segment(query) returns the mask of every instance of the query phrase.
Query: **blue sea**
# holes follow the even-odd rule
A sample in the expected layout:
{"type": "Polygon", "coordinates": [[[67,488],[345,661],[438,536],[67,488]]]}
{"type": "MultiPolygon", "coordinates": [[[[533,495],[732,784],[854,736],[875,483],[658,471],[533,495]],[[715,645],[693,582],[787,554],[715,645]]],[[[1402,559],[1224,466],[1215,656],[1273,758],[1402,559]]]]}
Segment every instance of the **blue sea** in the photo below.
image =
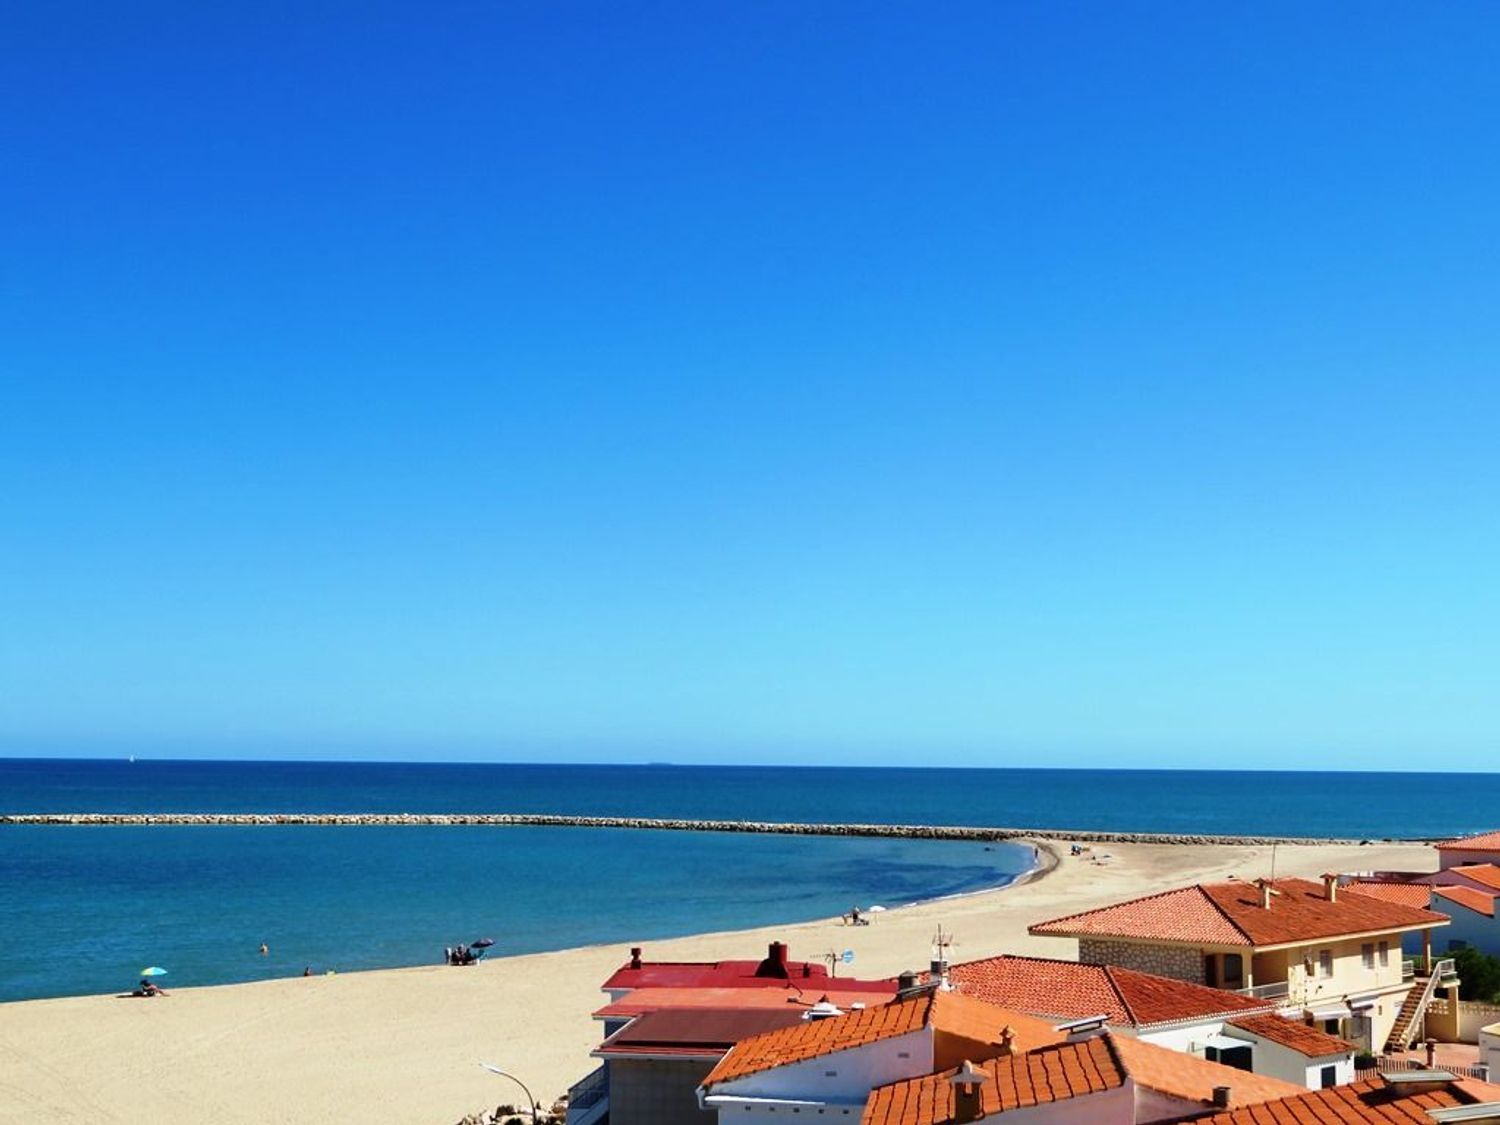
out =
{"type": "MultiPolygon", "coordinates": [[[[893,905],[1003,885],[1030,866],[1030,848],[962,842],[759,836],[568,828],[0,827],[0,1000],[123,990],[145,963],[167,966],[169,987],[435,962],[446,945],[492,936],[497,954],[619,943],[834,915],[856,903],[893,905]]],[[[1457,835],[1500,823],[1500,776],[1202,772],[143,761],[0,760],[0,812],[149,811],[244,812],[513,812],[985,825],[1142,831],[1398,837],[1457,835]]]]}

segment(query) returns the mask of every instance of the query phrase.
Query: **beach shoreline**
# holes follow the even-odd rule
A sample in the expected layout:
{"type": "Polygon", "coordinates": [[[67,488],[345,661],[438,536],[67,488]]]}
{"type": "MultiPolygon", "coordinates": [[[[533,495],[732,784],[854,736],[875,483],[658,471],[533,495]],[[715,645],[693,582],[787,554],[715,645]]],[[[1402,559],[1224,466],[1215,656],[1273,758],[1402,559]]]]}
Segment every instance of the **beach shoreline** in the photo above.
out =
{"type": "MultiPolygon", "coordinates": [[[[1268,874],[1272,849],[1252,845],[1112,844],[1108,863],[1070,854],[1050,841],[1032,840],[1038,862],[1032,870],[1001,887],[892,908],[860,928],[844,926],[838,917],[638,943],[596,945],[486,960],[469,969],[435,965],[181,989],[149,1001],[90,995],[0,1004],[0,1122],[53,1121],[265,1122],[450,1122],[511,1098],[478,1064],[490,1061],[522,1075],[540,1099],[550,1101],[598,1065],[588,1054],[601,1036],[590,1014],[605,1003],[599,984],[627,958],[629,944],[644,944],[647,960],[706,960],[760,957],[771,940],[787,941],[793,958],[813,960],[854,951],[853,975],[879,979],[926,965],[936,925],[956,934],[955,961],[1007,953],[1073,958],[1076,943],[1027,935],[1031,923],[1185,883],[1268,874]]],[[[1401,845],[1279,847],[1277,874],[1315,876],[1324,871],[1435,867],[1431,848],[1401,845]]]]}

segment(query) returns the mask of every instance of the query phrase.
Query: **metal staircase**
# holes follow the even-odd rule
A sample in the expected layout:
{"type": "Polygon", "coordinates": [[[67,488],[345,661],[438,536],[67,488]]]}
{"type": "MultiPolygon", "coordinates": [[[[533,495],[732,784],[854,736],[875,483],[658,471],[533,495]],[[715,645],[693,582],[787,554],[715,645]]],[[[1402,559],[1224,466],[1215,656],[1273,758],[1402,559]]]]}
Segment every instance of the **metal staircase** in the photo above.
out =
{"type": "Polygon", "coordinates": [[[1426,1013],[1438,986],[1451,984],[1456,978],[1456,965],[1452,959],[1444,959],[1434,965],[1430,975],[1417,975],[1398,1013],[1384,1048],[1386,1054],[1398,1053],[1409,1049],[1415,1037],[1424,1027],[1426,1013]]]}

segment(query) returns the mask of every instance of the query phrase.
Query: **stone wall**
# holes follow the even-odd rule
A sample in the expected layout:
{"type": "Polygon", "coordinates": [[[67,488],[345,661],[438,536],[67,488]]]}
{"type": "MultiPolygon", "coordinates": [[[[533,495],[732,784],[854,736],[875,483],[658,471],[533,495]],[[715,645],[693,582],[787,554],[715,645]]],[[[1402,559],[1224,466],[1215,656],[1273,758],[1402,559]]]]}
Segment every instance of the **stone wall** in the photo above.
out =
{"type": "Polygon", "coordinates": [[[624,828],[660,830],[968,840],[992,842],[1031,839],[1094,843],[1115,843],[1269,845],[1323,844],[1350,845],[1365,842],[1354,839],[1110,832],[993,827],[839,823],[804,823],[579,816],[550,814],[398,813],[216,813],[53,813],[45,814],[0,814],[0,825],[117,826],[245,826],[316,825],[338,827],[373,826],[522,826],[624,828]]]}
{"type": "Polygon", "coordinates": [[[1203,956],[1198,950],[1168,946],[1144,945],[1099,939],[1079,939],[1079,962],[1113,965],[1170,978],[1200,984],[1204,983],[1203,956]]]}

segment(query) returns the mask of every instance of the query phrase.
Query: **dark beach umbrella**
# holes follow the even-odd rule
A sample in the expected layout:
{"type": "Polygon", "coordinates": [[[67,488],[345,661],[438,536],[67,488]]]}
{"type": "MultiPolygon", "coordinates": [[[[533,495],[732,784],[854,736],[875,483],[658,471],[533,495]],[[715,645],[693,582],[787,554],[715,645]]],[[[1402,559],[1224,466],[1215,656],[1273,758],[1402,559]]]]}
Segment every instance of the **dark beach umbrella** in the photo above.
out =
{"type": "Polygon", "coordinates": [[[471,943],[471,948],[478,949],[483,949],[491,947],[495,944],[494,939],[488,938],[481,938],[471,943]]]}

